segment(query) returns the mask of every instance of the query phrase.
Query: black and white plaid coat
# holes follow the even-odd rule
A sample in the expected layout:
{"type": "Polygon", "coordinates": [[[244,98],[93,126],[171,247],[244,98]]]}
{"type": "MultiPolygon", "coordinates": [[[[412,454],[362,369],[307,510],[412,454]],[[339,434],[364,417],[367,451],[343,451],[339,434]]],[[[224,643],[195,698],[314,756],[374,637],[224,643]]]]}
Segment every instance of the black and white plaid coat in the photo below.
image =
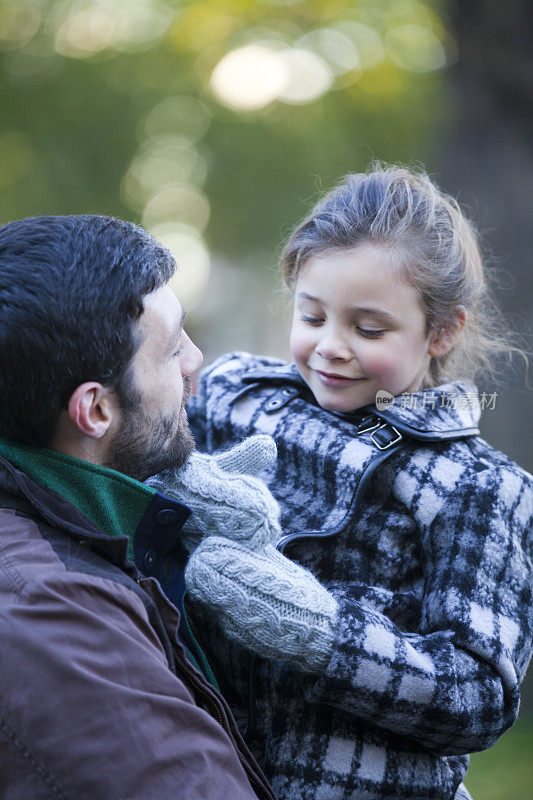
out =
{"type": "MultiPolygon", "coordinates": [[[[352,416],[335,415],[316,406],[292,364],[238,352],[221,358],[203,372],[197,396],[190,401],[189,417],[200,450],[214,452],[259,431],[273,435],[278,447],[278,465],[263,476],[281,505],[285,554],[310,569],[340,602],[340,634],[323,675],[309,675],[284,665],[257,659],[254,679],[257,726],[249,742],[280,800],[468,799],[462,780],[468,765],[468,753],[490,747],[517,718],[520,685],[530,657],[532,634],[531,535],[533,478],[478,436],[479,402],[472,384],[449,384],[400,398],[380,412],[373,405],[352,416]]],[[[205,643],[236,714],[246,707],[250,657],[224,639],[208,612],[201,612],[205,643]]]]}

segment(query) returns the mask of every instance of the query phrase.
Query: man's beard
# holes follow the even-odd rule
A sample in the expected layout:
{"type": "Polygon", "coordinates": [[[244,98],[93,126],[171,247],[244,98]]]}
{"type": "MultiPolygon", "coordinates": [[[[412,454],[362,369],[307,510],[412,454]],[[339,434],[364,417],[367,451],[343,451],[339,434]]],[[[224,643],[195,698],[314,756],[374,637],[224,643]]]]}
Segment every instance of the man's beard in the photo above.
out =
{"type": "Polygon", "coordinates": [[[165,416],[161,414],[151,417],[144,410],[141,395],[134,387],[130,387],[129,397],[122,403],[122,424],[110,444],[106,466],[142,482],[167,468],[183,465],[196,446],[188,425],[187,417],[180,415],[181,409],[185,407],[191,393],[190,379],[185,377],[183,400],[177,415],[165,416]]]}

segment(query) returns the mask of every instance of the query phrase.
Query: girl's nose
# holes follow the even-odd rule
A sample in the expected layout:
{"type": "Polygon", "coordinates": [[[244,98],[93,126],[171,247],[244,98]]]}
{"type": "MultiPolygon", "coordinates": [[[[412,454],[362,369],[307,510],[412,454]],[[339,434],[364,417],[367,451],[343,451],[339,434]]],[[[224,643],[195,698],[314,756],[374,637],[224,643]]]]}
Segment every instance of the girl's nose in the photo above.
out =
{"type": "Polygon", "coordinates": [[[349,348],[340,336],[333,334],[329,334],[323,336],[316,345],[315,350],[316,353],[323,358],[329,361],[336,360],[349,360],[351,354],[349,348]]]}

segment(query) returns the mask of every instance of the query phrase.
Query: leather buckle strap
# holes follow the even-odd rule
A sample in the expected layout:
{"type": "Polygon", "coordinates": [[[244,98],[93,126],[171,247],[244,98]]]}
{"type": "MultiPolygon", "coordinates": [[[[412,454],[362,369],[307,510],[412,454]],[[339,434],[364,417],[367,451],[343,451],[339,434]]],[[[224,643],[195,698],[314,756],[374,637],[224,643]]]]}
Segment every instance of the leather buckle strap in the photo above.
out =
{"type": "Polygon", "coordinates": [[[382,421],[374,415],[368,415],[363,417],[360,421],[356,426],[356,431],[357,435],[368,433],[377,429],[382,425],[382,421]]]}
{"type": "Polygon", "coordinates": [[[289,385],[283,387],[272,395],[267,401],[264,406],[264,409],[267,414],[271,414],[279,411],[295,397],[299,394],[300,391],[298,387],[289,385]]]}
{"type": "Polygon", "coordinates": [[[403,436],[394,426],[389,423],[383,423],[372,433],[370,438],[374,444],[379,450],[383,451],[388,449],[402,440],[403,436]]]}

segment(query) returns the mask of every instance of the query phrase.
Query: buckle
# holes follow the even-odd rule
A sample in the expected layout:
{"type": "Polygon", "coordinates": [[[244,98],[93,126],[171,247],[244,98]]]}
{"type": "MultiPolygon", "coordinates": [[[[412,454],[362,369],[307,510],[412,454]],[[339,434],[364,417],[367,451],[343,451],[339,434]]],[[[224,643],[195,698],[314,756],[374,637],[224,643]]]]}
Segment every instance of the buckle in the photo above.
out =
{"type": "Polygon", "coordinates": [[[382,451],[388,449],[398,442],[402,440],[402,434],[393,426],[389,423],[382,423],[371,435],[371,440],[378,449],[382,451]],[[384,431],[384,429],[389,429],[385,436],[379,436],[380,431],[384,431]],[[392,432],[392,438],[386,439],[387,435],[391,435],[392,432]]]}
{"type": "Polygon", "coordinates": [[[378,429],[382,423],[381,424],[381,420],[373,415],[366,416],[357,424],[356,429],[357,435],[363,434],[378,429]]]}

